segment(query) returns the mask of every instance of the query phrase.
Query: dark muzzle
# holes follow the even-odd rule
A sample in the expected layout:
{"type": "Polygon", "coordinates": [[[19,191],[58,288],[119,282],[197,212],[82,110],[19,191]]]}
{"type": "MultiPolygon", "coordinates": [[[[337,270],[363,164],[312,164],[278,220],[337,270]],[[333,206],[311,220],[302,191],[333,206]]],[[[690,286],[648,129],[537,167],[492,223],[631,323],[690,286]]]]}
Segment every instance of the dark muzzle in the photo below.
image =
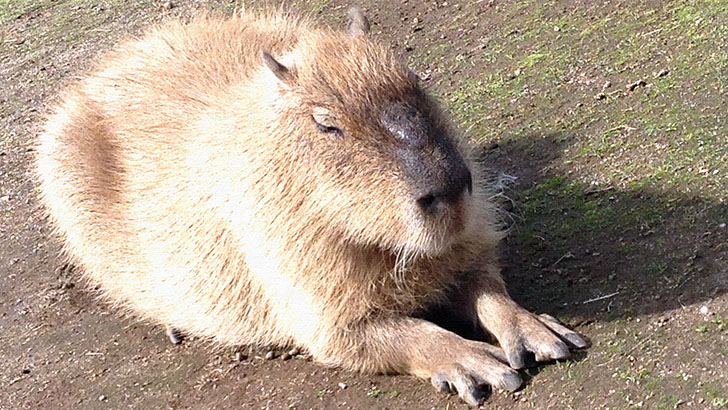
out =
{"type": "Polygon", "coordinates": [[[400,102],[387,105],[381,112],[381,123],[394,136],[398,143],[397,153],[402,161],[404,170],[414,189],[414,197],[418,205],[423,211],[436,212],[444,206],[452,205],[461,199],[465,191],[472,192],[472,176],[465,162],[449,137],[445,132],[432,126],[428,118],[415,108],[407,103],[400,102]]]}

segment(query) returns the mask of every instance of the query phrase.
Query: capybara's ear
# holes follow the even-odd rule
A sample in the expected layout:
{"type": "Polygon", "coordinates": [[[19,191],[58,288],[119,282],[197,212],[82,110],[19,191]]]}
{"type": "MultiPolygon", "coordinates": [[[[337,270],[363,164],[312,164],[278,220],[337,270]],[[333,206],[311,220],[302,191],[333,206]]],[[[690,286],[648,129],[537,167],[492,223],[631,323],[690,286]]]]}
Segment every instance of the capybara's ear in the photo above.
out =
{"type": "Polygon", "coordinates": [[[261,51],[261,57],[264,64],[280,81],[287,84],[291,82],[292,76],[291,71],[285,66],[275,59],[270,53],[266,51],[261,51]]]}
{"type": "Polygon", "coordinates": [[[350,20],[348,26],[347,30],[350,35],[355,36],[367,35],[370,31],[370,24],[363,12],[359,7],[353,7],[349,9],[348,15],[350,20]]]}

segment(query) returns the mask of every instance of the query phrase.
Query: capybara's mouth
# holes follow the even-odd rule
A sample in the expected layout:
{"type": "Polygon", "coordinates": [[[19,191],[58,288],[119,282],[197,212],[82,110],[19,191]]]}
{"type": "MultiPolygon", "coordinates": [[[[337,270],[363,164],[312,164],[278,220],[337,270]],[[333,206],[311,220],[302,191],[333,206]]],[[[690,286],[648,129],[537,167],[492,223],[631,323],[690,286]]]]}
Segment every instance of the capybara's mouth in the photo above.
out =
{"type": "Polygon", "coordinates": [[[431,223],[427,230],[430,232],[426,235],[428,238],[423,245],[422,251],[429,256],[436,256],[445,252],[455,243],[468,226],[468,214],[467,209],[468,205],[466,199],[462,199],[449,205],[443,211],[436,215],[429,215],[431,223]]]}

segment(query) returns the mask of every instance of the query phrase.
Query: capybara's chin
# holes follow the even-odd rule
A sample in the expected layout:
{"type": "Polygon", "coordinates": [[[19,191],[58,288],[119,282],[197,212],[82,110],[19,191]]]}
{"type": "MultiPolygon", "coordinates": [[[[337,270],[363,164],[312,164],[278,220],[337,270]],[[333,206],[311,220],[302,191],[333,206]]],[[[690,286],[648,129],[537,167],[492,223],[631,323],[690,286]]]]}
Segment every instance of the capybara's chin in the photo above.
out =
{"type": "Polygon", "coordinates": [[[469,198],[465,198],[457,203],[449,205],[436,215],[418,213],[409,225],[410,235],[401,242],[406,244],[406,251],[415,255],[428,258],[438,257],[446,253],[465,236],[470,228],[468,221],[469,214],[468,203],[469,198]]]}

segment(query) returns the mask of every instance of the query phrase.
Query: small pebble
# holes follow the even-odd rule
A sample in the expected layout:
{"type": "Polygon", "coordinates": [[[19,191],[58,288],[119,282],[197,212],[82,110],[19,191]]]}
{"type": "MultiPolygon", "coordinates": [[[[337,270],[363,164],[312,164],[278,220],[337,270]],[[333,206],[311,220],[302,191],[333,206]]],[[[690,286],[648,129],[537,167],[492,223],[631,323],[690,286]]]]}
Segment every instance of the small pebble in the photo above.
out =
{"type": "Polygon", "coordinates": [[[238,352],[240,351],[236,352],[235,351],[234,357],[234,361],[239,362],[243,360],[243,356],[242,352],[238,352]]]}
{"type": "Polygon", "coordinates": [[[292,357],[300,354],[300,349],[296,347],[295,347],[291,349],[287,352],[292,357]]]}
{"type": "Polygon", "coordinates": [[[701,314],[706,315],[709,313],[709,310],[707,306],[706,305],[702,305],[704,306],[701,306],[700,311],[701,314]]]}
{"type": "Polygon", "coordinates": [[[177,345],[181,344],[183,339],[183,337],[181,333],[176,329],[171,327],[167,327],[165,331],[165,332],[169,339],[172,344],[177,345]]]}
{"type": "Polygon", "coordinates": [[[104,395],[100,395],[98,399],[99,401],[103,401],[106,400],[106,396],[104,395]]]}
{"type": "Polygon", "coordinates": [[[346,389],[348,387],[345,383],[341,382],[339,382],[338,385],[341,389],[346,389]]]}
{"type": "Polygon", "coordinates": [[[642,87],[647,85],[646,81],[644,80],[641,80],[637,81],[626,86],[627,90],[632,91],[633,91],[639,87],[642,87]]]}
{"type": "Polygon", "coordinates": [[[267,360],[271,360],[275,358],[275,353],[272,349],[271,351],[268,351],[265,355],[265,359],[267,360]]]}
{"type": "Polygon", "coordinates": [[[165,9],[170,10],[175,7],[175,5],[174,3],[170,1],[166,1],[163,6],[164,6],[165,9]]]}
{"type": "Polygon", "coordinates": [[[721,223],[717,226],[721,229],[725,228],[726,227],[726,223],[721,223]]]}
{"type": "Polygon", "coordinates": [[[281,355],[281,359],[285,361],[290,360],[292,356],[287,352],[285,352],[281,355]]]}

